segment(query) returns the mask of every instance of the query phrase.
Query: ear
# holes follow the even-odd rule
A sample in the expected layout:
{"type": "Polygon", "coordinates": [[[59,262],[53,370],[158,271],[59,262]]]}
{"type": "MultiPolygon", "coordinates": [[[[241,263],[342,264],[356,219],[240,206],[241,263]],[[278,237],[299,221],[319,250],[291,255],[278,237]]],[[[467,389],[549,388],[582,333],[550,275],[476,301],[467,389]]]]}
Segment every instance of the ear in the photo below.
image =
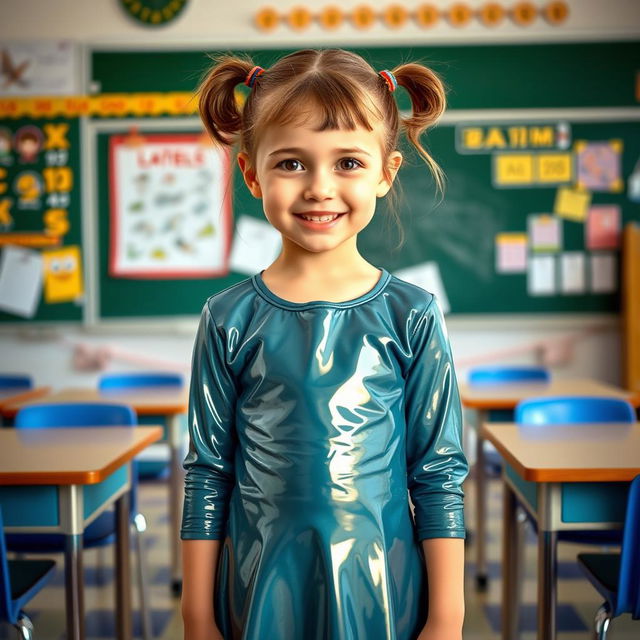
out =
{"type": "Polygon", "coordinates": [[[376,191],[376,196],[380,198],[386,195],[391,188],[403,160],[402,154],[398,151],[393,151],[387,160],[387,169],[390,179],[383,174],[382,179],[378,184],[376,191]]]}
{"type": "Polygon", "coordinates": [[[255,169],[252,165],[248,155],[244,152],[239,152],[237,158],[238,165],[243,175],[244,181],[252,195],[256,198],[262,198],[262,192],[258,182],[255,169]]]}

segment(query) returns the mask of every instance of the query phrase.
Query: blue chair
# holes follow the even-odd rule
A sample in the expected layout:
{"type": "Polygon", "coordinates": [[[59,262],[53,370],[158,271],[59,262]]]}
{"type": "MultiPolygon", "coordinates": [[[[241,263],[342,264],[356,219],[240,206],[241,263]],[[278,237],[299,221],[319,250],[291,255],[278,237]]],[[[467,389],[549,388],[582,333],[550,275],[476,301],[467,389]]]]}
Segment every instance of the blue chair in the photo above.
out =
{"type": "Polygon", "coordinates": [[[595,618],[595,633],[598,640],[605,640],[611,619],[625,613],[630,613],[633,620],[640,620],[640,474],[632,481],[629,493],[620,553],[581,553],[577,556],[579,565],[589,580],[606,601],[598,609],[595,618]]]}
{"type": "Polygon", "coordinates": [[[550,381],[550,373],[546,368],[538,366],[482,366],[476,367],[470,370],[468,376],[469,385],[490,385],[510,383],[518,384],[531,383],[544,383],[550,381]]]}
{"type": "Polygon", "coordinates": [[[147,387],[172,386],[182,387],[184,383],[183,377],[179,373],[159,372],[151,372],[147,373],[112,373],[104,374],[99,380],[98,385],[99,391],[124,391],[147,387]]]}
{"type": "Polygon", "coordinates": [[[34,386],[32,378],[27,375],[20,375],[0,374],[0,389],[4,390],[9,389],[32,389],[34,386]]]}
{"type": "MultiPolygon", "coordinates": [[[[32,405],[19,409],[15,421],[15,427],[19,429],[91,426],[101,427],[116,426],[135,426],[137,422],[135,413],[130,406],[110,403],[52,403],[32,405]]],[[[130,501],[130,522],[134,535],[138,559],[137,563],[143,636],[147,640],[152,637],[147,588],[147,567],[142,536],[147,527],[144,516],[137,511],[137,474],[134,461],[132,465],[130,501]]],[[[65,546],[65,540],[63,534],[12,534],[6,536],[7,548],[15,552],[23,553],[62,552],[65,546]]],[[[116,526],[115,511],[111,509],[102,513],[86,529],[83,536],[83,548],[97,548],[112,544],[115,540],[116,526]]]]}
{"type": "MultiPolygon", "coordinates": [[[[185,385],[183,377],[180,373],[166,372],[116,372],[102,375],[98,382],[98,388],[102,393],[134,391],[141,388],[159,387],[163,388],[176,387],[181,388],[185,385]]],[[[137,459],[138,476],[142,479],[156,478],[168,470],[169,458],[165,441],[151,446],[137,459]]],[[[163,421],[157,416],[139,416],[139,424],[158,424],[163,421]]],[[[167,426],[165,422],[163,441],[168,440],[167,426]]]]}
{"type": "MultiPolygon", "coordinates": [[[[547,383],[551,380],[550,372],[544,367],[532,365],[504,366],[495,366],[479,366],[471,369],[468,374],[468,383],[472,386],[484,386],[510,384],[547,383]]],[[[495,449],[489,448],[485,453],[485,467],[488,473],[493,476],[499,476],[502,468],[502,459],[495,449]]],[[[487,417],[490,422],[509,422],[513,420],[513,411],[509,409],[501,410],[489,410],[487,417]]]]}
{"type": "MultiPolygon", "coordinates": [[[[552,396],[548,397],[531,398],[523,401],[516,406],[515,415],[515,422],[524,425],[544,425],[570,423],[597,423],[615,422],[632,423],[636,421],[634,409],[630,403],[622,399],[607,397],[575,396],[552,396]]],[[[621,541],[621,533],[617,531],[559,531],[557,540],[584,544],[613,545],[619,545],[621,541]]],[[[531,520],[535,529],[535,522],[531,520]]]]}
{"type": "Polygon", "coordinates": [[[55,567],[55,560],[8,560],[3,526],[2,511],[0,506],[0,620],[15,626],[23,640],[30,640],[33,636],[33,626],[30,619],[23,610],[24,606],[41,590],[53,575],[55,567]]]}

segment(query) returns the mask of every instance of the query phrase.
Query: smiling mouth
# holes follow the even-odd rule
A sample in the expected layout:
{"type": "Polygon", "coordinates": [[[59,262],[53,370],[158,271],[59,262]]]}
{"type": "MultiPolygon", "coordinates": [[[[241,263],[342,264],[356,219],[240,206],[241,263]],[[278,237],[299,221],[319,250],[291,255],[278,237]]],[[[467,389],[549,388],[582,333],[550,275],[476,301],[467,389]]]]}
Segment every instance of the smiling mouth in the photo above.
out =
{"type": "Polygon", "coordinates": [[[316,222],[327,222],[332,221],[345,214],[346,212],[339,213],[325,212],[318,212],[313,214],[297,213],[293,215],[295,215],[309,221],[316,222]]]}

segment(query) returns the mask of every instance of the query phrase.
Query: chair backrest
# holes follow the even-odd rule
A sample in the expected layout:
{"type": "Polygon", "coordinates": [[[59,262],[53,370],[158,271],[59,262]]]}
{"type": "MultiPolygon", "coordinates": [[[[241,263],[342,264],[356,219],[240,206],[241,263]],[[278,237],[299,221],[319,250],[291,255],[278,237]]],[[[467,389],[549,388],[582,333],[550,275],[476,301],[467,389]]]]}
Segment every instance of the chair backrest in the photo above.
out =
{"type": "Polygon", "coordinates": [[[640,474],[632,481],[629,493],[626,512],[621,553],[621,560],[618,591],[618,607],[619,613],[630,613],[635,620],[640,619],[640,474]]]}
{"type": "Polygon", "coordinates": [[[184,380],[181,374],[165,372],[150,372],[146,373],[112,373],[104,374],[99,380],[98,385],[99,391],[119,391],[128,390],[145,387],[172,386],[177,386],[182,387],[184,384],[184,380]]]}
{"type": "Polygon", "coordinates": [[[36,404],[24,407],[17,412],[15,419],[15,428],[44,428],[88,426],[133,426],[137,424],[136,414],[130,406],[118,404],[95,402],[97,403],[48,403],[36,404]]]}
{"type": "Polygon", "coordinates": [[[546,368],[538,366],[484,366],[476,367],[470,370],[468,376],[468,381],[470,385],[486,385],[512,383],[516,384],[531,383],[542,383],[549,382],[551,377],[549,372],[546,368]]]}
{"type": "Polygon", "coordinates": [[[13,608],[12,604],[10,580],[4,531],[1,504],[0,507],[0,596],[0,620],[13,623],[13,608]]]}
{"type": "MultiPolygon", "coordinates": [[[[25,407],[19,410],[15,418],[15,427],[24,429],[35,428],[75,427],[88,426],[134,426],[138,423],[136,414],[130,406],[121,404],[94,402],[96,403],[62,403],[36,404],[25,407]]],[[[130,511],[134,516],[137,512],[137,479],[138,475],[136,462],[134,459],[131,466],[131,484],[130,511]]]]}
{"type": "Polygon", "coordinates": [[[34,385],[31,377],[27,375],[20,375],[0,374],[0,389],[11,389],[15,388],[18,389],[22,388],[27,389],[32,389],[34,385]]]}
{"type": "Polygon", "coordinates": [[[636,418],[633,406],[623,399],[609,397],[587,396],[549,396],[545,397],[529,398],[518,403],[515,410],[515,421],[520,424],[537,425],[568,423],[627,422],[635,422],[636,418]]]}

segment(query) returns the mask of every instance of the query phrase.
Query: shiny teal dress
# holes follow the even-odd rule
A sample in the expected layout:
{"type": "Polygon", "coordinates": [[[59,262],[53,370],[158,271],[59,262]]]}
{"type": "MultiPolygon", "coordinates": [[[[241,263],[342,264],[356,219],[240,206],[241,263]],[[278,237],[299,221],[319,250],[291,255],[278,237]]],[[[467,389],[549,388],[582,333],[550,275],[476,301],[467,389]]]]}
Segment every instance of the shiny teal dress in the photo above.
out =
{"type": "Polygon", "coordinates": [[[383,270],[375,288],[355,299],[338,303],[322,301],[294,303],[272,294],[259,273],[210,297],[204,306],[193,352],[189,415],[190,447],[184,463],[186,471],[182,539],[221,539],[214,605],[216,620],[225,640],[414,640],[426,622],[428,593],[421,539],[465,536],[462,483],[469,469],[461,447],[461,410],[449,344],[441,314],[432,294],[383,270]]]}

